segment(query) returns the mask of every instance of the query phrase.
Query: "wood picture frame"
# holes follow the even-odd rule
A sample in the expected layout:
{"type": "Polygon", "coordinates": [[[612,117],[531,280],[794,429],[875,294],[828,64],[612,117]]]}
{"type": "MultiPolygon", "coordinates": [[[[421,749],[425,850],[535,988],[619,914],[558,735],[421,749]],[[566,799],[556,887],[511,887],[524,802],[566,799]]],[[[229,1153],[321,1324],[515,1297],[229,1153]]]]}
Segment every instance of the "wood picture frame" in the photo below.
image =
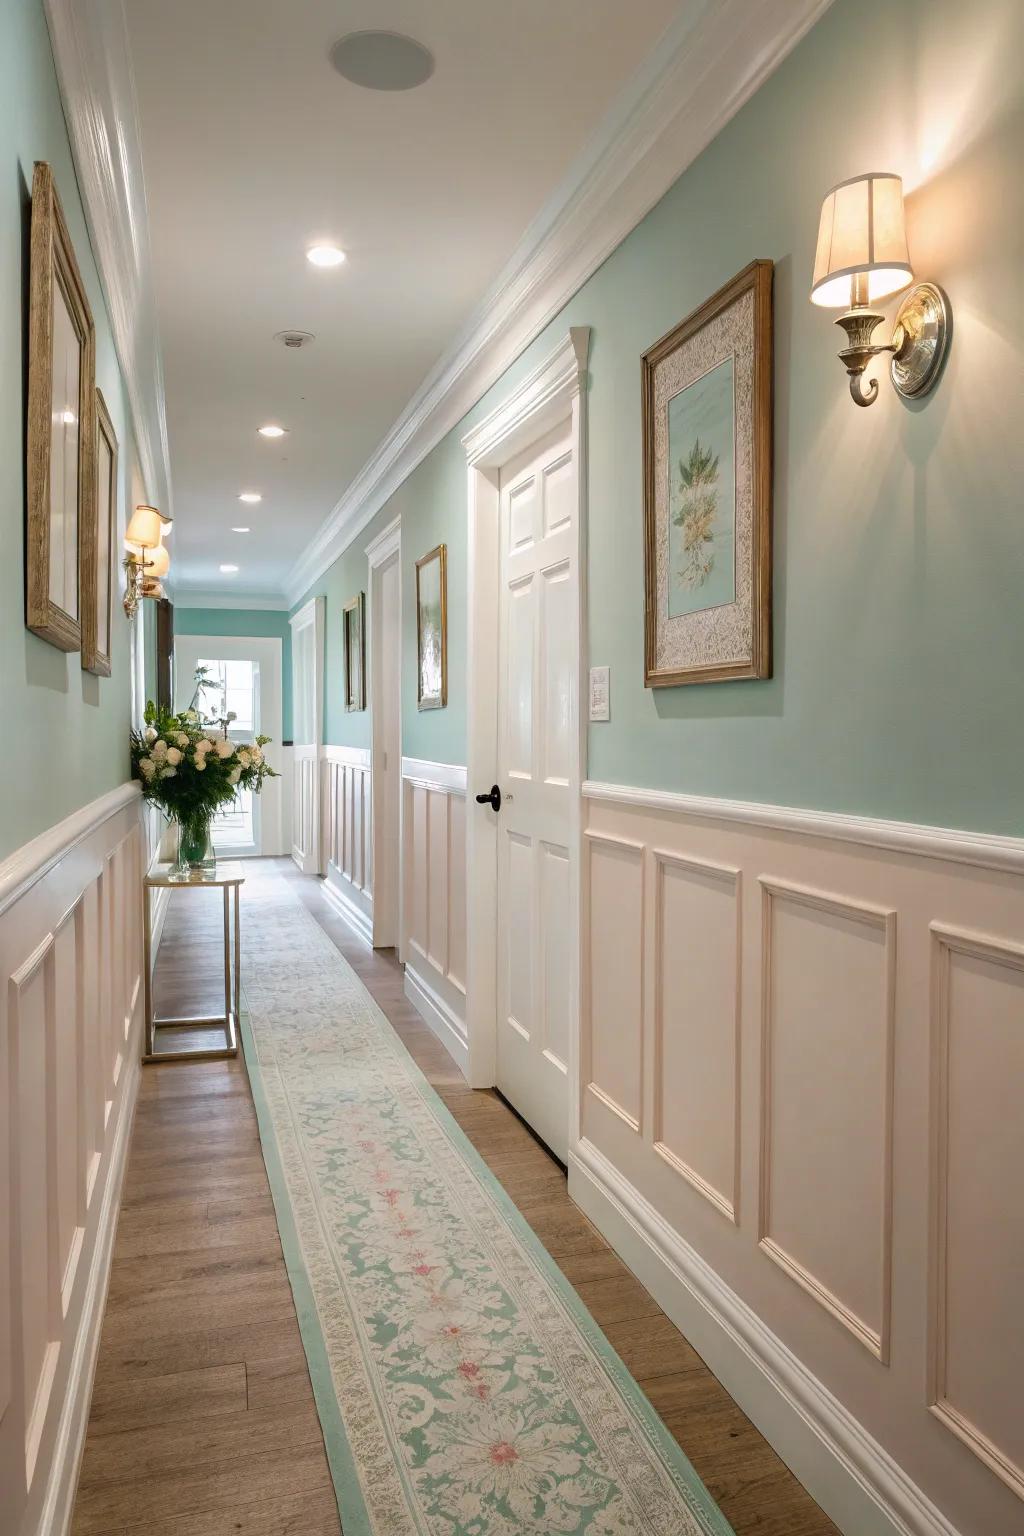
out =
{"type": "Polygon", "coordinates": [[[446,707],[448,682],[447,665],[447,547],[442,543],[416,561],[417,685],[417,708],[422,710],[446,707]]]}
{"type": "Polygon", "coordinates": [[[118,473],[118,440],[102,392],[97,388],[95,392],[96,441],[94,463],[93,492],[84,511],[81,541],[79,586],[81,617],[81,668],[99,676],[110,676],[112,593],[114,583],[113,552],[117,545],[118,473]]]}
{"type": "Polygon", "coordinates": [[[361,711],[366,709],[365,628],[365,594],[361,592],[343,606],[344,683],[346,711],[361,711]]]}
{"type": "Polygon", "coordinates": [[[89,304],[49,164],[37,161],[33,173],[30,256],[28,416],[26,438],[27,526],[26,551],[26,625],[37,635],[66,652],[80,649],[82,633],[80,573],[82,531],[94,498],[95,412],[95,331],[89,304]]]}
{"type": "Polygon", "coordinates": [[[645,687],[655,687],[771,677],[773,263],[755,260],[642,356],[645,597],[645,687]]]}

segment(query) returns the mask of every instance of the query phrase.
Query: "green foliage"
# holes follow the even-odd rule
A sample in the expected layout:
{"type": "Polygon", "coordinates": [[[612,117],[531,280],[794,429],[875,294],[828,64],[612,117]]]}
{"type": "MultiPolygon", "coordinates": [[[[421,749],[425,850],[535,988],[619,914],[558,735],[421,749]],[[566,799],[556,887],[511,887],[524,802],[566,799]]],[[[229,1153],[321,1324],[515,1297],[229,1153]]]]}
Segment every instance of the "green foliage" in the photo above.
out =
{"type": "Polygon", "coordinates": [[[719,456],[702,447],[697,437],[687,460],[679,460],[679,480],[678,505],[672,519],[682,531],[684,560],[678,574],[683,585],[691,589],[703,585],[713,569],[715,560],[714,529],[718,500],[718,474],[719,456]]]}
{"type": "Polygon", "coordinates": [[[680,460],[679,468],[681,487],[685,490],[694,489],[714,483],[717,479],[719,455],[712,455],[711,449],[703,450],[697,437],[687,461],[680,460]]]}
{"type": "Polygon", "coordinates": [[[133,776],[141,782],[144,799],[160,807],[166,815],[184,824],[211,817],[222,806],[234,801],[240,787],[258,793],[267,777],[278,776],[264,758],[263,749],[271,738],[257,735],[254,744],[234,744],[227,739],[226,732],[202,722],[194,705],[205,679],[200,677],[203,668],[196,668],[196,693],[191,707],[177,715],[148,701],[144,712],[145,730],[131,732],[130,741],[133,776]]]}

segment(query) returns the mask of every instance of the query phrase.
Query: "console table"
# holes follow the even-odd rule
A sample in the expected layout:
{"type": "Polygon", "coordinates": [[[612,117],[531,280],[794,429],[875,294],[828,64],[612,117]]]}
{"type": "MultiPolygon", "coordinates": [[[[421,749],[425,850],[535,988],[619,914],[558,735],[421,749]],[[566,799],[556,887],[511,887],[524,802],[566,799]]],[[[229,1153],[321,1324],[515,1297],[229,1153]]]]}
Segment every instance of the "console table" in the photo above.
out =
{"type": "Polygon", "coordinates": [[[173,876],[171,864],[155,864],[144,880],[144,944],[145,1038],[144,1063],[191,1060],[214,1060],[238,1056],[240,1001],[240,925],[239,892],[245,878],[239,863],[226,862],[196,873],[188,879],[173,876]],[[157,1018],[154,1010],[152,964],[152,893],[162,889],[185,893],[201,890],[220,890],[223,894],[223,952],[224,1014],[215,1015],[157,1018]],[[202,1045],[195,1049],[159,1049],[158,1032],[165,1029],[208,1029],[220,1026],[226,1039],[223,1047],[202,1045]]]}

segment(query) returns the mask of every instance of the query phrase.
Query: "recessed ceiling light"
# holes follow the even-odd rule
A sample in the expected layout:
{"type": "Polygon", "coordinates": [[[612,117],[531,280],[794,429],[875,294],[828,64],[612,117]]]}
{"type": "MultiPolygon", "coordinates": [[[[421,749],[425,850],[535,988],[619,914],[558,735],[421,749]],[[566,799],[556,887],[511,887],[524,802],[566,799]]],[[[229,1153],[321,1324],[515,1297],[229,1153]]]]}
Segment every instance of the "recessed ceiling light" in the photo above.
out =
{"type": "Polygon", "coordinates": [[[220,573],[229,574],[237,573],[239,569],[238,564],[221,564],[219,567],[220,573]]]}
{"type": "Polygon", "coordinates": [[[346,261],[346,253],[338,247],[328,244],[318,244],[309,248],[306,252],[307,260],[315,266],[323,268],[331,268],[339,266],[346,261]]]}
{"type": "Polygon", "coordinates": [[[238,498],[241,502],[249,504],[255,504],[261,502],[262,498],[261,493],[249,491],[245,492],[239,494],[238,498]]]}
{"type": "Polygon", "coordinates": [[[380,30],[367,30],[347,34],[330,49],[330,59],[335,69],[347,80],[368,89],[383,91],[403,91],[417,87],[429,79],[434,70],[434,58],[427,48],[413,39],[397,33],[380,30]]]}
{"type": "Polygon", "coordinates": [[[247,534],[251,531],[249,527],[245,526],[234,526],[231,531],[237,534],[247,534]]]}
{"type": "Polygon", "coordinates": [[[273,439],[279,438],[286,434],[286,429],[279,425],[275,424],[265,424],[258,429],[258,434],[264,437],[273,439]]]}

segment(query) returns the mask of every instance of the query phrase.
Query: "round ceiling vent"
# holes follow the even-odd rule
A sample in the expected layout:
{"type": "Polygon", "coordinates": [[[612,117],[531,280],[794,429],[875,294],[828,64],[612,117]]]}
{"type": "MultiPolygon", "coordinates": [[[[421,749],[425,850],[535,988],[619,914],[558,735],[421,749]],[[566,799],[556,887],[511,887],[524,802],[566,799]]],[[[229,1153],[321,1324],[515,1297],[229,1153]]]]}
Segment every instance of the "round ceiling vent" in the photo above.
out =
{"type": "Polygon", "coordinates": [[[435,61],[428,49],[412,38],[388,31],[368,30],[347,34],[330,48],[330,59],[335,69],[348,81],[368,89],[380,91],[406,91],[421,85],[434,73],[435,61]]]}
{"type": "Polygon", "coordinates": [[[315,340],[313,333],[296,330],[286,330],[275,334],[274,339],[286,347],[292,349],[299,349],[310,344],[315,340]]]}

